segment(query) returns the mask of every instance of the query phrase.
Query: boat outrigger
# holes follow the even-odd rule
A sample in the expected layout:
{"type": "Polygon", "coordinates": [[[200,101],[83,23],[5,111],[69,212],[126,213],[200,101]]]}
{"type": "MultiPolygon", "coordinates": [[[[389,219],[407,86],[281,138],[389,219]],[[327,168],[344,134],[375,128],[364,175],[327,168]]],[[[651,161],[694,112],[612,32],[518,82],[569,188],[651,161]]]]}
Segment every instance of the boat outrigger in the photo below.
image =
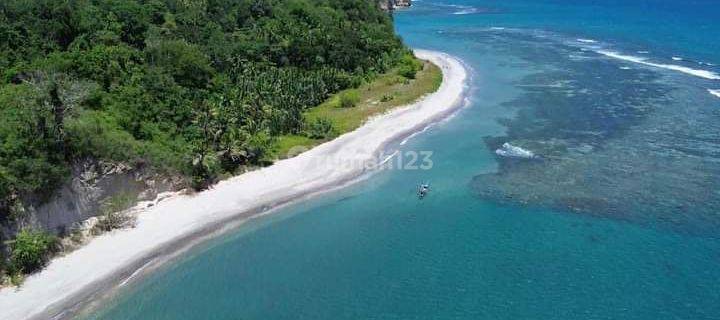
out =
{"type": "Polygon", "coordinates": [[[427,194],[430,190],[430,186],[429,183],[422,183],[418,188],[418,195],[419,199],[423,199],[427,194]]]}

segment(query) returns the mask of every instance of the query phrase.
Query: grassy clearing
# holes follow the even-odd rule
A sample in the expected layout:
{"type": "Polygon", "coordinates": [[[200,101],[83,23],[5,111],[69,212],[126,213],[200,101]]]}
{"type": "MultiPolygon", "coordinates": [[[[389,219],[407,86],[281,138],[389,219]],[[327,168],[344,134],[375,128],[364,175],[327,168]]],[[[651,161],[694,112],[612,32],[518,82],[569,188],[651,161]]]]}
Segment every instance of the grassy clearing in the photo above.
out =
{"type": "Polygon", "coordinates": [[[403,71],[401,67],[396,68],[369,83],[365,83],[358,88],[345,90],[334,95],[320,105],[309,110],[305,114],[308,123],[313,123],[319,119],[324,119],[332,123],[333,132],[331,136],[323,139],[314,139],[304,135],[287,135],[279,137],[271,154],[272,159],[281,159],[297,155],[297,150],[308,149],[332,138],[360,127],[370,117],[387,112],[393,108],[409,104],[427,94],[437,91],[442,81],[442,71],[435,65],[426,61],[421,61],[423,67],[415,75],[415,79],[410,79],[401,75],[403,71]],[[354,101],[354,106],[349,106],[347,100],[354,101]]]}

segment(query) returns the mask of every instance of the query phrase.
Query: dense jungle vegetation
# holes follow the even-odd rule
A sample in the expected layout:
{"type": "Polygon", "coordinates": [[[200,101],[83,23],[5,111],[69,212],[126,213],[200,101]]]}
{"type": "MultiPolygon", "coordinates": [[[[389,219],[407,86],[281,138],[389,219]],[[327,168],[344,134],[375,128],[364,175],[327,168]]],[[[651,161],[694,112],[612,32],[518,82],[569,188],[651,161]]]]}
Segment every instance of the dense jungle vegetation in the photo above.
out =
{"type": "MultiPolygon", "coordinates": [[[[239,168],[266,163],[278,155],[272,151],[289,144],[285,136],[324,140],[333,129],[331,120],[306,117],[307,110],[324,102],[339,91],[340,107],[353,107],[359,98],[351,91],[389,71],[408,79],[413,79],[419,63],[394,33],[391,17],[373,0],[4,0],[0,2],[0,224],[14,221],[23,211],[25,199],[46,200],[70,177],[72,165],[84,159],[120,162],[187,179],[188,184],[199,190],[214,182],[219,175],[235,173],[239,168]]],[[[0,258],[0,270],[9,268],[14,275],[40,268],[54,245],[54,237],[40,231],[22,230],[9,245],[4,259],[0,258]]],[[[0,241],[13,235],[0,235],[0,241]]]]}
{"type": "Polygon", "coordinates": [[[357,0],[2,0],[0,6],[0,218],[10,219],[24,196],[47,197],[68,177],[72,163],[78,159],[91,158],[124,162],[186,176],[196,188],[203,188],[222,172],[232,172],[240,166],[262,162],[278,135],[306,135],[309,128],[303,116],[303,111],[322,102],[331,94],[360,84],[398,65],[409,52],[394,33],[390,16],[379,9],[376,1],[357,0]]]}

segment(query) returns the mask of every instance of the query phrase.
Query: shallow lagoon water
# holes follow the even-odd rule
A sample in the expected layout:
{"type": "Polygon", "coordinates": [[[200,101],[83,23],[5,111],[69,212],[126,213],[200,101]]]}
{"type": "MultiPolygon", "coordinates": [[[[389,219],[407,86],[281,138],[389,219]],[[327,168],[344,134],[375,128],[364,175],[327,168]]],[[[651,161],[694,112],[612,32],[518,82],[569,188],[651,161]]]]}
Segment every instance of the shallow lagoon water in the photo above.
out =
{"type": "Polygon", "coordinates": [[[649,60],[718,72],[696,61],[720,62],[711,32],[719,27],[706,21],[713,3],[697,1],[697,12],[673,1],[642,1],[638,7],[608,0],[606,6],[573,4],[563,1],[464,1],[451,4],[422,0],[410,10],[395,14],[399,33],[411,46],[445,51],[461,58],[473,70],[468,105],[452,118],[435,125],[400,147],[401,151],[433,150],[433,170],[385,170],[354,186],[282,210],[279,214],[253,221],[236,232],[215,240],[135,286],[126,288],[103,309],[88,317],[92,319],[669,319],[718,319],[720,312],[720,243],[717,230],[718,136],[720,100],[707,92],[717,81],[611,58],[595,52],[599,47],[625,53],[646,52],[649,60]],[[498,158],[494,152],[497,145],[507,142],[533,150],[541,158],[529,160],[498,158]],[[422,180],[432,184],[430,196],[418,202],[414,187],[422,180]],[[707,36],[684,33],[693,27],[705,28],[707,36]],[[656,28],[649,28],[643,21],[655,22],[656,28]],[[683,61],[672,60],[670,56],[683,56],[683,61]]]}

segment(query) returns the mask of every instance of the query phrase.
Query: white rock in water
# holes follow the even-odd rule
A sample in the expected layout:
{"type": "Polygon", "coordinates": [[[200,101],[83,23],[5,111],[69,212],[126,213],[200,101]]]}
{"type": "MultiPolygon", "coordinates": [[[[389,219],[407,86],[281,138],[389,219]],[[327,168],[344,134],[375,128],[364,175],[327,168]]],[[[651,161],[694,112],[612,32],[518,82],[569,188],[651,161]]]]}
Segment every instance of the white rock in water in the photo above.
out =
{"type": "Polygon", "coordinates": [[[508,157],[523,158],[527,159],[531,159],[536,157],[532,151],[526,150],[520,147],[514,146],[507,142],[502,145],[502,147],[494,152],[499,156],[508,157]]]}

